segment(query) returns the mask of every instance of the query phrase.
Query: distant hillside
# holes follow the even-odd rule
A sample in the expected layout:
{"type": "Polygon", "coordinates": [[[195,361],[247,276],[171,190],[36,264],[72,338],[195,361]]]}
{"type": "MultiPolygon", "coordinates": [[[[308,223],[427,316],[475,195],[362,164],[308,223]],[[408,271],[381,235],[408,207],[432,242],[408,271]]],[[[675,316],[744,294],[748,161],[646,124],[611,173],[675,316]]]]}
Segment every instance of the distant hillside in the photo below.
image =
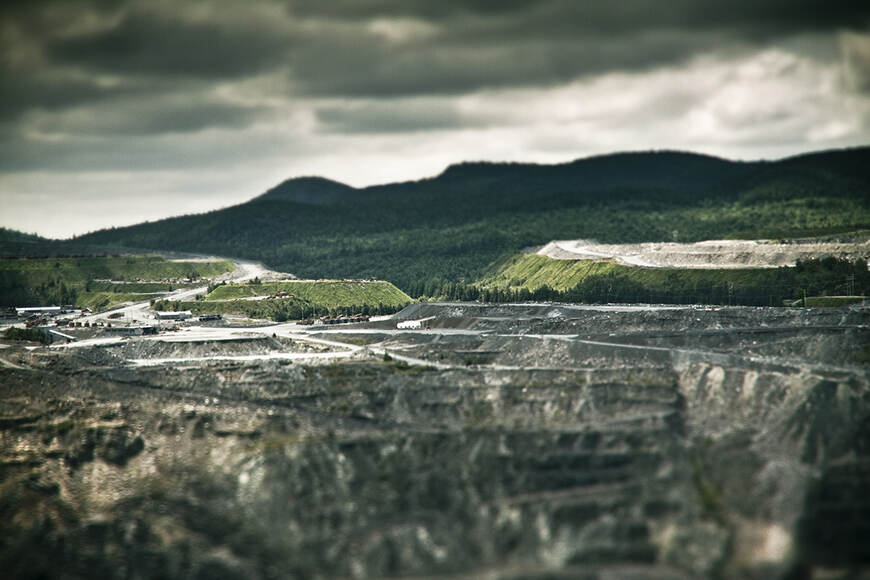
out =
{"type": "Polygon", "coordinates": [[[0,242],[30,242],[45,241],[45,239],[35,234],[26,233],[4,227],[0,227],[0,242]]]}
{"type": "Polygon", "coordinates": [[[153,294],[181,286],[178,279],[193,278],[211,278],[234,269],[234,264],[227,260],[205,261],[186,261],[168,260],[158,256],[120,256],[0,259],[0,307],[19,306],[76,304],[97,310],[128,300],[144,301],[153,298],[153,294]]]}
{"type": "Polygon", "coordinates": [[[37,235],[6,228],[0,227],[0,257],[7,256],[17,256],[48,255],[48,249],[55,246],[57,242],[43,238],[37,235]]]}
{"type": "Polygon", "coordinates": [[[488,265],[503,256],[556,239],[596,239],[603,242],[692,241],[715,238],[772,238],[833,233],[870,227],[870,147],[805,155],[774,162],[734,162],[709,156],[675,152],[627,153],[594,157],[558,165],[467,163],[453,165],[434,178],[357,189],[321,178],[291,179],[245,204],[207,213],[97,232],[79,238],[74,244],[110,245],[206,253],[262,260],[273,268],[306,277],[376,277],[392,281],[415,297],[441,281],[476,280],[488,265]]]}
{"type": "Polygon", "coordinates": [[[42,237],[38,235],[0,227],[0,258],[35,258],[81,256],[104,256],[126,254],[137,254],[148,253],[148,248],[133,248],[128,244],[98,245],[80,241],[56,240],[42,237]]]}

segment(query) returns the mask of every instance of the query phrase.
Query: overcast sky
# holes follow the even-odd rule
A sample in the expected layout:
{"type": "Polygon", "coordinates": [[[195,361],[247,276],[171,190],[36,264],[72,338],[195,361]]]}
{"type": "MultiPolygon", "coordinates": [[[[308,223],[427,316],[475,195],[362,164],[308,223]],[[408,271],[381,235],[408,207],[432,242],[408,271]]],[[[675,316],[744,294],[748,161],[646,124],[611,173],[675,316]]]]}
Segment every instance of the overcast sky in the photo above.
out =
{"type": "Polygon", "coordinates": [[[621,150],[678,149],[711,153],[734,159],[776,158],[812,150],[870,144],[870,3],[841,0],[290,0],[185,2],[180,0],[33,0],[0,8],[0,225],[56,237],[240,203],[291,176],[320,175],[358,186],[431,176],[460,160],[513,160],[556,162],[621,150]]]}

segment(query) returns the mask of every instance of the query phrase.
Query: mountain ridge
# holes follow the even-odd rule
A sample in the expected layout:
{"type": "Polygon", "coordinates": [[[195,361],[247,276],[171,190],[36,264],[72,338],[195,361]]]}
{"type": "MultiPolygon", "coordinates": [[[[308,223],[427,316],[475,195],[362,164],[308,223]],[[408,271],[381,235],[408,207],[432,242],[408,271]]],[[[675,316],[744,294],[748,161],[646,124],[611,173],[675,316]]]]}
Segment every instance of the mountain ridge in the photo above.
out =
{"type": "Polygon", "coordinates": [[[472,280],[498,257],[557,239],[597,239],[603,242],[688,241],[728,237],[784,237],[824,234],[870,227],[870,171],[870,146],[793,157],[777,161],[731,161],[707,155],[672,151],[610,154],[553,165],[476,162],[451,165],[439,175],[425,179],[357,188],[325,178],[307,177],[289,179],[248,202],[202,214],[183,216],[80,236],[76,242],[207,253],[259,260],[274,268],[309,277],[377,276],[395,283],[407,292],[429,280],[472,280]]]}

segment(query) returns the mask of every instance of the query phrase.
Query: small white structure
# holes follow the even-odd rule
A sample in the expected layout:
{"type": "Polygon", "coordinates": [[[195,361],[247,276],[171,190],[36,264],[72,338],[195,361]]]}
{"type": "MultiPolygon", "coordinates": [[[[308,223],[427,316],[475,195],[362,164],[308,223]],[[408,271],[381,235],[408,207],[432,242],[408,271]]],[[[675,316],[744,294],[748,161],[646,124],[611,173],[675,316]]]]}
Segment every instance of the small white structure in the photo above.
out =
{"type": "Polygon", "coordinates": [[[78,337],[61,332],[53,328],[46,329],[50,339],[52,339],[52,335],[58,336],[66,340],[67,343],[77,341],[78,337]]]}
{"type": "Polygon", "coordinates": [[[423,328],[423,323],[424,323],[435,318],[435,316],[431,316],[422,319],[402,321],[397,324],[397,329],[419,329],[423,328]]]}
{"type": "Polygon", "coordinates": [[[179,321],[186,320],[192,317],[191,311],[159,311],[155,313],[155,318],[158,320],[177,320],[179,321]]]}

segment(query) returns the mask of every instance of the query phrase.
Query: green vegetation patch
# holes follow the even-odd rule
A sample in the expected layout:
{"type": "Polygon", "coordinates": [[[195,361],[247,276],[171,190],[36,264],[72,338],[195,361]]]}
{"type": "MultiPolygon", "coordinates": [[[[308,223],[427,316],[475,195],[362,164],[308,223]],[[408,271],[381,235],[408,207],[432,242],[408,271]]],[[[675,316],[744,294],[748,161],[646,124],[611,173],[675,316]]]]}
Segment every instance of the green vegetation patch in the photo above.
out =
{"type": "Polygon", "coordinates": [[[90,309],[95,312],[103,311],[128,302],[141,302],[148,301],[154,298],[154,294],[148,293],[106,292],[90,292],[84,291],[79,293],[75,304],[81,307],[90,309]]]}
{"type": "Polygon", "coordinates": [[[153,309],[159,311],[183,311],[188,310],[196,315],[217,314],[226,315],[226,314],[243,316],[248,318],[272,320],[281,322],[303,317],[303,308],[293,300],[279,299],[275,300],[248,301],[242,300],[214,301],[171,301],[159,300],[153,303],[153,309]]]}
{"type": "Polygon", "coordinates": [[[37,329],[31,329],[15,327],[9,327],[5,332],[4,337],[10,340],[28,341],[39,342],[45,344],[49,341],[43,332],[37,329]]]}
{"type": "Polygon", "coordinates": [[[248,317],[282,321],[328,315],[355,314],[377,315],[396,312],[413,301],[409,296],[388,282],[382,281],[286,281],[276,282],[220,285],[211,291],[203,301],[177,302],[156,301],[154,305],[155,310],[189,310],[197,314],[236,314],[248,317]],[[264,297],[257,300],[248,300],[249,297],[264,297]]]}
{"type": "Polygon", "coordinates": [[[279,296],[284,293],[297,300],[322,308],[330,309],[355,305],[364,305],[405,306],[413,300],[392,284],[386,281],[338,280],[327,281],[286,281],[262,283],[232,284],[218,286],[206,296],[206,301],[265,296],[279,296]]]}
{"type": "Polygon", "coordinates": [[[444,289],[444,298],[479,299],[496,302],[534,300],[607,303],[612,302],[688,303],[775,306],[789,305],[806,295],[820,297],[807,299],[807,306],[841,306],[860,301],[861,297],[838,297],[848,288],[860,290],[870,287],[870,274],[863,260],[853,262],[831,258],[798,262],[795,267],[728,269],[691,269],[630,267],[610,262],[586,260],[557,260],[534,254],[522,254],[503,260],[475,285],[447,285],[444,289]]]}
{"type": "Polygon", "coordinates": [[[495,265],[484,279],[482,285],[490,287],[534,290],[546,286],[559,291],[564,291],[574,287],[587,278],[612,274],[619,271],[620,266],[612,262],[588,260],[557,260],[535,254],[519,254],[501,261],[495,265]]]}
{"type": "Polygon", "coordinates": [[[328,310],[350,306],[379,305],[397,307],[403,307],[412,301],[410,297],[390,283],[379,280],[292,280],[292,281],[240,284],[228,284],[217,287],[206,296],[206,301],[239,299],[259,296],[291,299],[301,303],[328,310]]]}
{"type": "Polygon", "coordinates": [[[206,261],[177,261],[151,255],[33,258],[0,259],[0,306],[15,306],[72,304],[93,308],[104,308],[130,300],[146,300],[153,297],[152,292],[168,291],[177,287],[191,285],[184,281],[214,277],[234,269],[233,261],[226,260],[206,261]]]}
{"type": "Polygon", "coordinates": [[[92,292],[130,293],[149,294],[155,294],[166,293],[181,289],[197,287],[202,285],[200,281],[190,282],[181,281],[165,282],[120,282],[98,281],[89,281],[86,285],[86,290],[92,292]]]}
{"type": "Polygon", "coordinates": [[[15,272],[37,281],[41,278],[50,278],[60,274],[67,283],[101,279],[122,281],[178,279],[193,277],[213,277],[235,269],[231,260],[220,260],[204,262],[196,261],[176,261],[153,255],[130,255],[125,256],[73,257],[45,258],[0,259],[0,272],[15,272]]]}

